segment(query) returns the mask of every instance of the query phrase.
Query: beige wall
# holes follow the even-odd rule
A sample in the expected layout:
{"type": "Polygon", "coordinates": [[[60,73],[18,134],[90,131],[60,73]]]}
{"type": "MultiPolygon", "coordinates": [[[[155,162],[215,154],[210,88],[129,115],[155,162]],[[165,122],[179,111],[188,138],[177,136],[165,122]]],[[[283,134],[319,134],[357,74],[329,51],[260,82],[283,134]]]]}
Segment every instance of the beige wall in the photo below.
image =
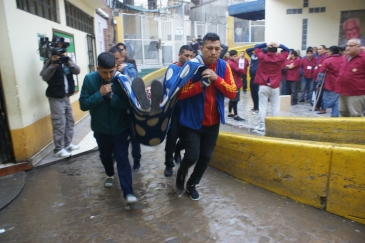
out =
{"type": "Polygon", "coordinates": [[[339,33],[340,13],[341,11],[365,9],[365,0],[323,0],[309,1],[309,7],[326,7],[326,13],[308,13],[309,8],[304,8],[302,0],[270,0],[266,1],[265,38],[265,42],[275,41],[284,44],[290,48],[301,49],[302,31],[302,20],[306,18],[308,19],[308,23],[307,46],[316,46],[323,44],[327,46],[336,45],[338,44],[339,33]],[[303,11],[303,14],[295,14],[287,15],[285,10],[294,8],[303,8],[303,11]]]}
{"type": "MultiPolygon", "coordinates": [[[[52,133],[49,126],[50,120],[45,118],[49,116],[50,112],[48,101],[45,95],[47,84],[39,75],[43,65],[43,61],[41,61],[37,52],[38,48],[38,43],[37,34],[44,34],[52,38],[53,29],[65,32],[74,35],[76,57],[77,63],[81,67],[81,72],[78,76],[79,86],[81,87],[84,76],[89,72],[88,65],[88,54],[86,33],[66,26],[66,19],[64,5],[64,0],[58,0],[60,23],[53,22],[16,8],[16,1],[0,0],[0,70],[6,105],[8,121],[12,136],[15,156],[17,160],[28,158],[52,140],[52,133]],[[29,151],[25,147],[23,152],[19,145],[16,141],[30,141],[37,138],[32,136],[41,134],[44,141],[41,141],[37,147],[29,151]],[[23,129],[29,130],[30,127],[34,127],[33,131],[27,135],[25,131],[18,133],[23,129]],[[22,134],[21,137],[13,137],[14,134],[22,134]],[[40,121],[43,125],[39,126],[40,121]]],[[[101,6],[91,6],[84,1],[71,0],[70,2],[77,7],[91,16],[95,16],[95,8],[101,6]]],[[[70,98],[72,103],[77,103],[79,96],[78,92],[70,98]]],[[[80,111],[73,111],[79,117],[80,111]]]]}

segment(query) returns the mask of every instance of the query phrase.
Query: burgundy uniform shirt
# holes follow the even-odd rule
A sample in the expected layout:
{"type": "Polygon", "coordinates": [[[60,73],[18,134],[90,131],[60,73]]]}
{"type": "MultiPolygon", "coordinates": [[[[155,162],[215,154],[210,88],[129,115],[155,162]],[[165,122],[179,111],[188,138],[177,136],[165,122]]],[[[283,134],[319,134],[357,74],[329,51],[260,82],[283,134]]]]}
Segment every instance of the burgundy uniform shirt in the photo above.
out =
{"type": "Polygon", "coordinates": [[[262,52],[261,48],[255,48],[255,55],[259,58],[259,63],[254,83],[259,85],[263,85],[268,86],[268,80],[270,80],[270,87],[275,88],[280,87],[281,77],[282,79],[282,73],[281,69],[283,64],[288,56],[288,52],[284,51],[279,54],[270,52],[266,54],[262,52]]]}
{"type": "Polygon", "coordinates": [[[294,66],[295,67],[291,69],[287,69],[286,74],[286,81],[293,81],[298,82],[300,77],[300,65],[301,59],[297,57],[298,58],[292,59],[290,59],[286,60],[286,65],[290,65],[293,64],[294,66]]]}
{"type": "Polygon", "coordinates": [[[310,61],[307,57],[305,57],[301,59],[301,63],[302,73],[303,77],[308,78],[313,78],[313,73],[315,66],[316,62],[316,58],[312,57],[310,61]]]}
{"type": "Polygon", "coordinates": [[[339,75],[336,84],[336,92],[342,95],[351,96],[356,96],[365,95],[365,53],[361,50],[360,53],[348,61],[347,55],[343,58],[340,67],[339,75]]]}
{"type": "Polygon", "coordinates": [[[319,70],[320,73],[324,73],[326,72],[325,80],[323,88],[327,90],[335,92],[336,80],[338,76],[340,67],[343,57],[337,54],[335,54],[325,59],[322,63],[322,65],[319,70]]]}

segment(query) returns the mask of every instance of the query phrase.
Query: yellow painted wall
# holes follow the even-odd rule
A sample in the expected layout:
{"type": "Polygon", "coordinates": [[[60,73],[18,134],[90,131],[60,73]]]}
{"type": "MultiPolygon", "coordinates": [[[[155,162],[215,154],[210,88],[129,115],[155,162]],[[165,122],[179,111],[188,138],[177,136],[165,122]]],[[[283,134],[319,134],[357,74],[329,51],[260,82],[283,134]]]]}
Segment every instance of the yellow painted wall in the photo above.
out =
{"type": "Polygon", "coordinates": [[[237,178],[308,205],[326,210],[330,212],[347,218],[365,224],[365,209],[364,205],[365,195],[365,145],[355,145],[318,142],[245,135],[244,136],[220,132],[211,162],[212,166],[237,178]]]}
{"type": "Polygon", "coordinates": [[[333,150],[333,155],[330,173],[330,177],[328,193],[327,206],[326,211],[337,214],[355,221],[365,224],[365,147],[352,147],[336,146],[333,150]]]}
{"type": "Polygon", "coordinates": [[[124,42],[123,25],[123,21],[122,17],[118,16],[115,16],[114,19],[116,22],[115,30],[116,32],[116,43],[120,42],[124,42]]]}
{"type": "Polygon", "coordinates": [[[266,136],[273,137],[295,139],[327,142],[340,143],[361,144],[365,144],[365,122],[364,118],[345,118],[341,117],[337,118],[325,118],[303,117],[266,117],[266,136]]]}
{"type": "Polygon", "coordinates": [[[321,201],[321,197],[325,197],[327,185],[329,165],[331,157],[331,145],[309,142],[263,137],[251,136],[247,135],[243,136],[226,133],[220,133],[211,163],[211,165],[239,179],[261,187],[279,194],[318,208],[323,208],[321,201]]]}
{"type": "MultiPolygon", "coordinates": [[[[39,120],[34,123],[29,125],[24,128],[19,129],[15,129],[10,131],[12,140],[14,155],[16,161],[20,161],[25,160],[30,158],[38,152],[50,142],[53,140],[52,126],[51,122],[50,115],[47,116],[39,120]]],[[[83,118],[83,117],[89,113],[80,110],[79,105],[79,101],[72,102],[73,115],[76,122],[83,118]]]]}
{"type": "MultiPolygon", "coordinates": [[[[86,33],[67,26],[64,4],[64,0],[57,1],[58,9],[59,22],[50,21],[16,8],[16,1],[0,1],[0,47],[0,72],[8,120],[14,151],[16,161],[24,160],[31,157],[49,143],[52,139],[52,131],[49,117],[50,113],[49,104],[45,92],[47,87],[47,83],[43,81],[39,74],[43,66],[43,62],[40,58],[37,52],[38,48],[38,38],[37,34],[44,34],[52,39],[52,30],[65,32],[74,35],[75,46],[76,62],[80,67],[81,71],[78,77],[79,88],[81,88],[84,76],[89,73],[89,69],[88,65],[89,61],[86,33]],[[20,19],[22,23],[20,27],[19,23],[20,19]]],[[[70,0],[71,3],[91,16],[95,16],[95,8],[103,6],[101,2],[96,0],[92,1],[86,1],[70,0]]],[[[76,122],[84,116],[83,112],[79,111],[78,102],[80,92],[76,92],[70,99],[74,109],[74,114],[76,122]]]]}

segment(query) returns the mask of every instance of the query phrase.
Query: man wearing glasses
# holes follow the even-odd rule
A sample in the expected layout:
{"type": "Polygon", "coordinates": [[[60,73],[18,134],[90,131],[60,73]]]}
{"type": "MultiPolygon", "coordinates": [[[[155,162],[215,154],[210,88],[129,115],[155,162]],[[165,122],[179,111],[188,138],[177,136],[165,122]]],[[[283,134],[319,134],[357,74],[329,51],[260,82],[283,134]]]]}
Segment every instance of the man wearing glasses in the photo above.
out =
{"type": "Polygon", "coordinates": [[[346,53],[341,64],[339,74],[336,85],[336,93],[340,93],[339,108],[339,112],[340,116],[345,117],[364,117],[365,99],[365,53],[361,49],[361,40],[356,38],[348,40],[346,47],[346,53]]]}
{"type": "Polygon", "coordinates": [[[339,46],[341,47],[345,47],[348,41],[351,39],[355,38],[360,39],[362,44],[365,44],[365,36],[364,38],[361,34],[361,29],[360,20],[357,18],[348,18],[343,24],[343,30],[345,37],[344,39],[340,41],[339,46]]]}

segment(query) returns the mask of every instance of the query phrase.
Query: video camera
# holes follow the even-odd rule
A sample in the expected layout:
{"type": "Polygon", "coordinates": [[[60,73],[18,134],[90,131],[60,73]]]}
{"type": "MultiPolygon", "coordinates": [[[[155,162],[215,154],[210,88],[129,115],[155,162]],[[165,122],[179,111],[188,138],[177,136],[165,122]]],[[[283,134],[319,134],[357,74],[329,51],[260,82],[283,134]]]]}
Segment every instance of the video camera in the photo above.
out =
{"type": "Polygon", "coordinates": [[[69,59],[68,55],[67,57],[62,55],[66,52],[67,47],[71,44],[67,42],[66,43],[64,38],[56,35],[53,35],[52,41],[49,41],[48,37],[41,37],[40,39],[39,48],[39,52],[40,56],[46,59],[50,59],[53,55],[58,55],[59,57],[55,63],[62,64],[67,64],[69,59]]]}

